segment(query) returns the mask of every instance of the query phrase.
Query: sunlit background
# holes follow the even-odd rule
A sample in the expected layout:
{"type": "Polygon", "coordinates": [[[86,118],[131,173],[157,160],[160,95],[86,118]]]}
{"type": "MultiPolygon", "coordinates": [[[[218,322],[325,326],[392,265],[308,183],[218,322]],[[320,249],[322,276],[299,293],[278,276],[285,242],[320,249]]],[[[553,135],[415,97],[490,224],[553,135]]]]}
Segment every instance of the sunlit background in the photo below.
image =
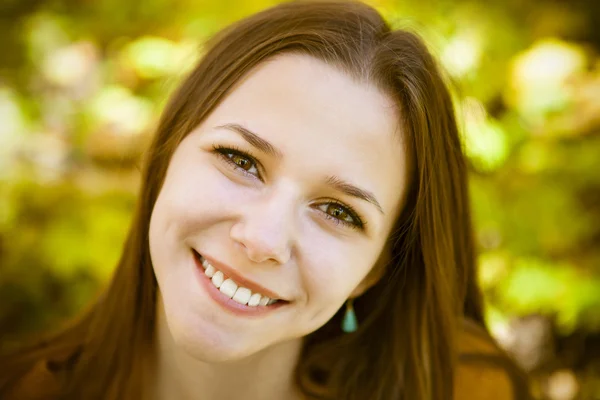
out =
{"type": "MultiPolygon", "coordinates": [[[[480,279],[486,295],[488,325],[497,339],[533,377],[536,397],[555,400],[600,399],[600,2],[592,0],[566,1],[436,1],[410,0],[372,2],[395,27],[406,27],[421,33],[449,75],[471,168],[471,189],[479,250],[480,279]]],[[[52,327],[78,312],[109,279],[120,253],[138,189],[140,161],[167,97],[200,55],[203,41],[226,24],[273,4],[278,1],[147,0],[142,3],[111,0],[1,0],[0,15],[0,331],[14,337],[52,327]]]]}

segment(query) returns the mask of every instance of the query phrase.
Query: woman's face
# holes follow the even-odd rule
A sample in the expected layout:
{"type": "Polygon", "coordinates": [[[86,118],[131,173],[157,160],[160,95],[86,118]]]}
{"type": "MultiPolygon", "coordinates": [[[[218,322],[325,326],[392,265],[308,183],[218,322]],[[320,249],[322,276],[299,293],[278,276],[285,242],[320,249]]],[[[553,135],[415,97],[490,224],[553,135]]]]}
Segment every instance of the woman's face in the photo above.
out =
{"type": "Polygon", "coordinates": [[[369,286],[372,268],[378,261],[399,211],[404,191],[406,161],[397,109],[391,99],[373,86],[356,82],[338,69],[309,56],[286,54],[261,64],[246,77],[203,122],[182,141],[174,153],[152,215],[150,227],[150,251],[169,330],[175,341],[195,357],[207,361],[237,360],[279,343],[303,337],[325,324],[349,297],[357,296],[369,286]]]}

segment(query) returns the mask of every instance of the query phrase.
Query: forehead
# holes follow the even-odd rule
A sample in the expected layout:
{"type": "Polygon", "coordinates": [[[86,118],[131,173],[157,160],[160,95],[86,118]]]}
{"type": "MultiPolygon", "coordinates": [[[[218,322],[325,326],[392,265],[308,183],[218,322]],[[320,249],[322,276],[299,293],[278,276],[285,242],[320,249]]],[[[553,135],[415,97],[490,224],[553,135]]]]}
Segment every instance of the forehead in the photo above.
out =
{"type": "Polygon", "coordinates": [[[391,99],[373,85],[356,81],[338,68],[306,55],[285,54],[261,63],[238,84],[206,121],[212,126],[232,122],[241,124],[270,142],[283,153],[286,164],[292,169],[300,167],[305,178],[312,180],[323,175],[336,175],[373,192],[388,212],[396,207],[404,185],[405,155],[397,108],[391,99]]]}

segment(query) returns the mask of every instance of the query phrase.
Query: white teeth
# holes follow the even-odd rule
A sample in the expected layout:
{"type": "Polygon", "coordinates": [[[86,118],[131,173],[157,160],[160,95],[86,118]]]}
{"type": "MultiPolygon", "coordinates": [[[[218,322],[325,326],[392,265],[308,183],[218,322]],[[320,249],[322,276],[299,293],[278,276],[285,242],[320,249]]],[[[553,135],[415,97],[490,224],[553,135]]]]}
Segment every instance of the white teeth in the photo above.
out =
{"type": "Polygon", "coordinates": [[[234,295],[232,299],[237,302],[241,304],[247,304],[252,294],[250,290],[246,288],[242,287],[241,287],[239,288],[238,288],[234,295]]]}
{"type": "MultiPolygon", "coordinates": [[[[252,294],[248,301],[247,305],[253,307],[258,306],[261,298],[262,297],[259,293],[255,293],[253,294],[252,294]]],[[[239,289],[238,290],[239,292],[239,289]]]]}
{"type": "Polygon", "coordinates": [[[210,278],[212,278],[216,272],[216,269],[211,265],[209,263],[205,270],[205,275],[209,277],[210,278]]]}
{"type": "Polygon", "coordinates": [[[266,306],[270,299],[270,298],[266,296],[262,296],[259,302],[259,305],[262,306],[266,306]]]}
{"type": "Polygon", "coordinates": [[[220,288],[224,280],[224,274],[220,271],[216,271],[214,275],[212,277],[212,283],[216,286],[214,287],[220,288]]]}
{"type": "Polygon", "coordinates": [[[244,287],[240,287],[231,279],[225,279],[224,274],[209,263],[206,259],[202,258],[202,265],[205,271],[205,275],[210,278],[215,287],[228,297],[239,303],[253,307],[260,306],[267,306],[276,303],[277,299],[272,299],[259,293],[254,293],[249,289],[244,287]]]}
{"type": "Polygon", "coordinates": [[[232,280],[230,279],[226,279],[222,284],[219,289],[222,293],[231,298],[233,297],[238,288],[237,284],[232,280]]]}

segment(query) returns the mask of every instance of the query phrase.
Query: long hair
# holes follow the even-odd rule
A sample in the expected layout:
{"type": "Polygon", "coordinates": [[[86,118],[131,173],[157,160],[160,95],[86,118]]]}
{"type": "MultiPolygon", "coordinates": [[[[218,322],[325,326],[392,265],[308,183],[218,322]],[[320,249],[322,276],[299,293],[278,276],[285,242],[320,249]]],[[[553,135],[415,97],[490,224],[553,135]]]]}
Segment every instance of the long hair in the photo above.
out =
{"type": "Polygon", "coordinates": [[[345,335],[339,330],[342,310],[322,327],[306,337],[296,372],[298,387],[310,398],[335,399],[447,399],[451,397],[456,357],[456,335],[463,317],[469,318],[482,325],[481,297],[475,280],[475,260],[467,184],[467,166],[462,150],[451,99],[438,66],[419,36],[406,30],[392,30],[376,10],[362,3],[329,1],[285,3],[246,18],[223,30],[209,41],[198,64],[172,96],[163,112],[147,155],[141,179],[142,185],[132,224],[118,265],[109,286],[94,305],[73,325],[58,335],[31,348],[14,363],[14,372],[37,359],[67,353],[54,367],[66,373],[62,392],[65,397],[87,398],[139,398],[144,376],[144,359],[151,351],[154,339],[157,286],[150,259],[148,235],[150,217],[172,155],[182,139],[209,115],[246,73],[270,57],[288,52],[306,54],[336,67],[356,80],[373,84],[396,102],[410,163],[408,187],[402,211],[387,245],[388,258],[378,282],[354,302],[361,325],[356,333],[345,335]]]}

